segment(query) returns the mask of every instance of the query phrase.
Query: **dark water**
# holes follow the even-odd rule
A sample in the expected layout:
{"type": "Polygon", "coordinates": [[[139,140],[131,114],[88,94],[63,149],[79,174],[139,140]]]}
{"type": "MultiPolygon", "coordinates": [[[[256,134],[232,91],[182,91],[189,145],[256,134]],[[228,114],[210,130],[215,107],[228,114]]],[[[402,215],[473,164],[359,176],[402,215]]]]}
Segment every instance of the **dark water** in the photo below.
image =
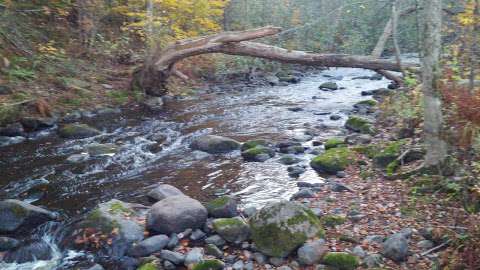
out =
{"type": "MultiPolygon", "coordinates": [[[[193,137],[203,134],[215,134],[229,137],[242,141],[261,138],[276,141],[302,137],[307,131],[319,135],[314,139],[322,139],[340,133],[348,112],[356,102],[366,99],[359,92],[386,87],[389,81],[351,80],[357,76],[373,75],[372,71],[339,68],[329,70],[303,78],[301,83],[284,86],[231,89],[225,92],[200,94],[196,97],[166,102],[166,110],[154,115],[141,113],[136,109],[116,115],[88,121],[105,133],[93,138],[69,141],[50,136],[10,147],[0,149],[0,199],[11,198],[20,198],[61,212],[67,217],[86,211],[100,202],[115,198],[133,202],[145,202],[144,196],[151,186],[160,182],[175,185],[192,197],[205,201],[221,189],[238,196],[243,206],[260,206],[271,200],[287,199],[297,191],[296,181],[322,181],[321,177],[310,169],[297,180],[288,177],[287,166],[278,163],[278,156],[263,163],[248,163],[243,161],[239,152],[220,156],[214,156],[190,150],[188,146],[193,137]],[[66,160],[70,155],[85,153],[85,147],[93,143],[113,143],[119,147],[118,153],[73,164],[66,160]],[[324,92],[317,88],[322,83],[333,79],[324,75],[343,76],[342,80],[335,81],[344,89],[332,92],[324,92]],[[165,138],[161,151],[152,151],[160,134],[165,138]],[[342,115],[342,121],[331,121],[324,111],[342,115]],[[303,111],[293,112],[287,109],[300,106],[303,111]],[[40,185],[28,192],[28,187],[40,185]]],[[[303,155],[305,165],[312,156],[303,155]]],[[[303,144],[312,148],[311,141],[303,144]]]]}

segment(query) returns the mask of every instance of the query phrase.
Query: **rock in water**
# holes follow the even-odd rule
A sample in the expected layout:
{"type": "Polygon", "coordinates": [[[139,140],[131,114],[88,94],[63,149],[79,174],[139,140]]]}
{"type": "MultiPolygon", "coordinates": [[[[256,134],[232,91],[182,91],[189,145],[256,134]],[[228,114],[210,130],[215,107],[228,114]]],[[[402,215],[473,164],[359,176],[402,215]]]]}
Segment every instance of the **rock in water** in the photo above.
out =
{"type": "Polygon", "coordinates": [[[168,197],[180,195],[184,195],[182,191],[181,191],[175,187],[167,184],[161,184],[149,192],[148,191],[147,196],[153,200],[158,201],[160,201],[168,197]]]}
{"type": "Polygon", "coordinates": [[[207,218],[207,210],[200,202],[184,195],[173,196],[168,197],[159,202],[155,203],[152,207],[147,216],[147,228],[152,231],[164,234],[179,233],[184,231],[187,229],[193,229],[202,228],[207,218]]]}
{"type": "Polygon", "coordinates": [[[5,200],[0,202],[0,233],[11,233],[21,229],[22,230],[30,230],[43,223],[57,218],[57,215],[55,213],[19,200],[5,200]]]}
{"type": "Polygon", "coordinates": [[[151,237],[144,240],[132,246],[128,253],[130,256],[137,257],[145,257],[150,255],[155,252],[159,251],[166,247],[169,241],[169,240],[168,236],[164,235],[158,235],[151,237]]]}
{"type": "Polygon", "coordinates": [[[310,164],[312,168],[318,172],[323,173],[335,174],[340,171],[344,171],[348,166],[353,164],[354,162],[355,153],[351,150],[345,147],[341,147],[339,148],[333,148],[328,150],[324,153],[318,156],[311,160],[310,164]]]}
{"type": "Polygon", "coordinates": [[[229,242],[234,243],[240,243],[248,239],[250,235],[250,229],[248,225],[244,222],[242,218],[237,217],[235,218],[225,218],[215,219],[213,222],[213,227],[216,233],[217,233],[224,239],[229,242]]]}
{"type": "Polygon", "coordinates": [[[102,133],[98,130],[85,124],[68,124],[59,129],[59,136],[63,138],[70,139],[81,139],[96,136],[102,133]]]}
{"type": "Polygon", "coordinates": [[[283,201],[269,204],[268,204],[254,215],[250,220],[252,238],[258,250],[267,255],[275,257],[285,257],[308,239],[314,237],[323,237],[324,233],[319,219],[307,208],[294,202],[283,201]]]}
{"type": "Polygon", "coordinates": [[[237,204],[234,198],[227,196],[223,196],[213,200],[206,204],[206,207],[209,215],[216,218],[229,218],[234,217],[238,215],[237,204]]]}
{"type": "Polygon", "coordinates": [[[408,255],[408,241],[405,237],[405,235],[401,233],[396,233],[398,234],[394,234],[387,238],[387,240],[383,243],[382,250],[382,254],[386,257],[398,262],[400,262],[405,261],[408,255]]]}
{"type": "Polygon", "coordinates": [[[37,260],[48,260],[52,258],[52,250],[50,246],[43,241],[37,240],[25,244],[14,250],[7,252],[4,257],[3,260],[8,263],[17,263],[21,264],[22,263],[31,262],[37,260]]]}
{"type": "Polygon", "coordinates": [[[322,84],[319,87],[319,89],[324,90],[332,90],[330,91],[338,90],[338,86],[337,83],[333,82],[326,82],[322,84]]]}
{"type": "Polygon", "coordinates": [[[213,135],[206,135],[204,136],[198,137],[194,139],[190,146],[191,149],[202,151],[213,154],[217,154],[226,153],[236,150],[240,149],[240,143],[232,139],[224,137],[213,135]]]}
{"type": "Polygon", "coordinates": [[[306,243],[301,247],[297,251],[299,262],[305,265],[312,265],[320,263],[321,260],[324,255],[328,252],[328,248],[325,244],[325,241],[322,239],[318,240],[317,240],[307,243],[306,243]]]}
{"type": "Polygon", "coordinates": [[[0,237],[0,252],[2,252],[10,250],[16,248],[20,245],[20,241],[17,240],[13,238],[7,237],[0,237]]]}

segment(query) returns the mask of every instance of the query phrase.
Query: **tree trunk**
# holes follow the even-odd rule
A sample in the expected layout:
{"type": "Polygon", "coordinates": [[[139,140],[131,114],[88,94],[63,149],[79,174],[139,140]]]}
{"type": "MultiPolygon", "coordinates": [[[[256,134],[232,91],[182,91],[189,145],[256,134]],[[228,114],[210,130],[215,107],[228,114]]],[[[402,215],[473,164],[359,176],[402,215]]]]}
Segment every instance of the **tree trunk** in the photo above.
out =
{"type": "Polygon", "coordinates": [[[442,136],[442,126],[443,122],[442,105],[438,90],[438,82],[441,74],[440,70],[441,40],[442,12],[442,0],[423,0],[423,16],[422,39],[423,43],[422,74],[424,101],[424,128],[425,144],[427,152],[425,160],[426,167],[435,167],[439,168],[445,160],[447,153],[447,145],[442,136]]]}
{"type": "MultiPolygon", "coordinates": [[[[154,52],[152,56],[147,59],[144,66],[135,73],[133,82],[133,87],[144,89],[149,95],[163,95],[167,92],[165,88],[167,79],[170,75],[174,75],[174,67],[175,63],[185,58],[198,55],[210,53],[222,53],[232,55],[249,56],[287,63],[327,67],[342,67],[361,68],[375,70],[384,70],[401,71],[396,62],[387,60],[375,59],[369,56],[360,56],[340,54],[319,54],[285,49],[260,43],[250,42],[251,40],[274,35],[280,32],[281,28],[270,26],[251,30],[232,32],[226,32],[215,35],[193,39],[178,41],[164,49],[154,52]]],[[[415,64],[405,64],[404,68],[416,68],[415,64]]]]}

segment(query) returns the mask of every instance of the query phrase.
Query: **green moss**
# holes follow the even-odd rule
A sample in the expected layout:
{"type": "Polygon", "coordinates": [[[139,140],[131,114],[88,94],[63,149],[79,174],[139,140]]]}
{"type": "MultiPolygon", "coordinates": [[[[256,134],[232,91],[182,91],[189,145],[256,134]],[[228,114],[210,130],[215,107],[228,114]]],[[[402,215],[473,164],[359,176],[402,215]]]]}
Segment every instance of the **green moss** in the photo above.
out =
{"type": "Polygon", "coordinates": [[[365,105],[373,107],[377,105],[377,101],[373,100],[365,100],[361,101],[355,104],[358,105],[365,105]]]}
{"type": "Polygon", "coordinates": [[[304,233],[298,232],[293,233],[286,229],[280,227],[275,224],[269,224],[259,227],[252,226],[252,238],[254,239],[256,246],[262,248],[266,247],[269,251],[267,255],[275,257],[282,257],[286,256],[285,251],[293,250],[307,240],[307,238],[304,233]]]}
{"type": "Polygon", "coordinates": [[[364,155],[370,158],[373,158],[377,152],[378,151],[378,147],[374,145],[357,145],[352,148],[352,150],[356,152],[364,155]]]}
{"type": "Polygon", "coordinates": [[[355,116],[350,116],[345,125],[346,128],[354,131],[359,132],[366,134],[373,134],[374,130],[372,126],[369,121],[363,118],[355,116]]]}
{"type": "Polygon", "coordinates": [[[395,160],[393,161],[387,165],[386,169],[386,173],[388,176],[392,176],[398,168],[400,164],[398,160],[395,160]]]}
{"type": "Polygon", "coordinates": [[[334,215],[326,215],[321,218],[321,222],[322,222],[324,226],[332,227],[343,224],[346,222],[346,218],[342,216],[334,215]]]}
{"type": "Polygon", "coordinates": [[[395,161],[401,154],[401,148],[405,143],[404,139],[399,141],[395,141],[388,144],[382,148],[375,154],[373,158],[376,165],[384,168],[388,166],[391,162],[395,161]]]}
{"type": "Polygon", "coordinates": [[[110,209],[109,209],[112,214],[131,214],[132,212],[132,210],[125,206],[120,202],[115,202],[110,205],[110,209]]]}
{"type": "Polygon", "coordinates": [[[325,255],[323,259],[323,263],[336,269],[341,270],[353,270],[359,266],[359,261],[357,257],[347,253],[343,252],[330,252],[325,255]]]}
{"type": "Polygon", "coordinates": [[[354,152],[349,149],[345,147],[341,147],[339,148],[335,148],[327,150],[326,152],[314,158],[310,163],[311,167],[320,172],[330,173],[335,174],[336,172],[345,170],[347,166],[354,164],[354,152]]]}
{"type": "Polygon", "coordinates": [[[237,218],[222,218],[218,219],[215,219],[213,222],[213,226],[214,230],[219,231],[217,230],[222,230],[222,228],[233,226],[243,226],[245,223],[241,220],[237,218]]]}
{"type": "Polygon", "coordinates": [[[19,118],[21,114],[21,107],[16,105],[0,105],[0,125],[5,125],[13,122],[19,118]]]}
{"type": "Polygon", "coordinates": [[[242,145],[241,150],[244,151],[249,149],[254,148],[258,146],[266,146],[270,143],[265,140],[261,140],[261,139],[259,140],[254,140],[246,142],[242,145]]]}
{"type": "Polygon", "coordinates": [[[139,270],[157,270],[158,268],[156,264],[152,262],[148,262],[150,263],[146,263],[142,265],[138,268],[136,269],[139,270]]]}
{"type": "Polygon", "coordinates": [[[117,221],[108,219],[102,214],[101,210],[97,208],[91,211],[83,223],[83,227],[90,227],[99,229],[101,232],[105,233],[109,233],[114,229],[119,227],[119,225],[117,221]]]}
{"type": "Polygon", "coordinates": [[[339,147],[345,147],[346,145],[344,141],[338,138],[330,138],[332,139],[328,139],[324,144],[324,146],[326,150],[339,147]]]}
{"type": "Polygon", "coordinates": [[[222,261],[214,259],[209,259],[211,260],[206,260],[199,263],[194,266],[193,266],[192,270],[220,270],[224,268],[224,264],[222,261]]]}
{"type": "Polygon", "coordinates": [[[124,104],[128,102],[130,98],[130,92],[128,91],[108,91],[106,95],[110,98],[116,103],[120,105],[124,104]]]}
{"type": "Polygon", "coordinates": [[[209,209],[215,209],[221,207],[222,207],[228,203],[230,199],[228,196],[223,196],[218,198],[217,198],[207,203],[206,208],[209,209]]]}

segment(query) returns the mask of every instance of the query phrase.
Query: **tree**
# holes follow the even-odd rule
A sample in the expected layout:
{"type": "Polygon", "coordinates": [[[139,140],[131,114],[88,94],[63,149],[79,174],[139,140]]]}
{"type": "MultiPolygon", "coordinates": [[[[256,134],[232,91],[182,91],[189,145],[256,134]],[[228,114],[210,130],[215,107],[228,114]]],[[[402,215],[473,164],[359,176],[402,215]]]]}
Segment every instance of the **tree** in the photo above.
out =
{"type": "Polygon", "coordinates": [[[422,87],[424,98],[424,128],[425,144],[427,152],[425,162],[425,167],[438,167],[445,161],[447,154],[447,145],[442,136],[442,126],[443,122],[442,107],[442,102],[440,98],[438,86],[439,80],[441,73],[440,69],[441,41],[442,13],[442,0],[423,0],[422,3],[423,20],[422,25],[422,83],[422,87]]]}

